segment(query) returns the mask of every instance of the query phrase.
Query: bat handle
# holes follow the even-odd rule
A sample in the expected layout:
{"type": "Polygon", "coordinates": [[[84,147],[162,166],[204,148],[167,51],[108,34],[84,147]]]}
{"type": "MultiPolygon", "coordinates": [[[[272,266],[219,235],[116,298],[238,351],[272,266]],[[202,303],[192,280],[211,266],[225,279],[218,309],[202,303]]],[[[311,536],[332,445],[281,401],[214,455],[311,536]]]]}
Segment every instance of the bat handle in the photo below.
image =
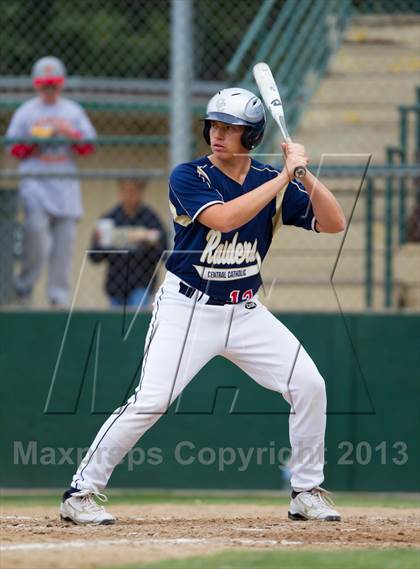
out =
{"type": "Polygon", "coordinates": [[[306,174],[307,172],[305,167],[297,167],[294,171],[294,177],[297,179],[303,178],[306,174]]]}
{"type": "MultiPolygon", "coordinates": [[[[294,177],[297,179],[303,178],[306,174],[307,173],[306,168],[302,166],[303,167],[297,167],[294,171],[294,177]]],[[[284,132],[284,137],[287,144],[292,143],[292,140],[290,136],[287,131],[282,129],[283,134],[284,132]]]]}

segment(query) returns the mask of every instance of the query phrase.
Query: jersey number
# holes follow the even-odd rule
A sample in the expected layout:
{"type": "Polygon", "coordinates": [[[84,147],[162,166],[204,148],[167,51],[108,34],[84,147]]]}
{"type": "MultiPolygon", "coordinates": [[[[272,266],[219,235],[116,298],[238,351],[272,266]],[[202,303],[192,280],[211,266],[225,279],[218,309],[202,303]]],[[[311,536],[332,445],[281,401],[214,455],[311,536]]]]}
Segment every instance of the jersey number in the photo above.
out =
{"type": "MultiPolygon", "coordinates": [[[[234,290],[230,292],[230,298],[231,302],[235,304],[239,302],[239,298],[240,292],[239,290],[234,290]]],[[[244,301],[249,300],[253,297],[253,293],[252,289],[248,289],[243,293],[242,298],[241,300],[244,301]]]]}

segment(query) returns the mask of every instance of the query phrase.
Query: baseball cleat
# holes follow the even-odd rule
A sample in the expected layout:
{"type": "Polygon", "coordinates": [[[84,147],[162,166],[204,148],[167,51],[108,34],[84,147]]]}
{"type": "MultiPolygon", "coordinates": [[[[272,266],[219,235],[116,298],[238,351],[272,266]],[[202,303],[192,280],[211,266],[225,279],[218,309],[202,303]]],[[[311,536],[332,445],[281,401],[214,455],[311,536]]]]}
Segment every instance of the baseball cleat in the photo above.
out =
{"type": "Polygon", "coordinates": [[[290,505],[288,513],[288,518],[295,521],[300,520],[340,521],[341,521],[341,517],[339,513],[331,507],[335,504],[328,496],[329,492],[319,487],[312,488],[312,490],[298,493],[295,498],[291,499],[290,505]]]}
{"type": "Polygon", "coordinates": [[[103,502],[107,502],[107,497],[102,494],[93,492],[89,490],[76,491],[67,491],[63,496],[63,500],[60,506],[60,515],[62,520],[66,521],[70,521],[76,524],[86,524],[105,525],[114,524],[116,520],[114,516],[106,511],[104,507],[99,505],[95,500],[95,497],[103,502]]]}

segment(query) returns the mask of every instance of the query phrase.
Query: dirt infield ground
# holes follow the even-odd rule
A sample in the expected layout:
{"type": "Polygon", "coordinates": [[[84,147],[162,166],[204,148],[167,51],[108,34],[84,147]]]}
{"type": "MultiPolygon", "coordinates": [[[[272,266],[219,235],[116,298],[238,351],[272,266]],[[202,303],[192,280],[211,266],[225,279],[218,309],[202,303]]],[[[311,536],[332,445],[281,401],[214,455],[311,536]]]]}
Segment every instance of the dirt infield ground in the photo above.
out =
{"type": "Polygon", "coordinates": [[[113,526],[83,527],[71,525],[58,520],[56,507],[3,505],[1,513],[1,569],[28,568],[89,568],[136,562],[148,562],[161,559],[213,553],[227,548],[316,549],[320,550],[375,548],[413,548],[419,545],[420,512],[417,508],[342,507],[343,522],[338,523],[292,522],[286,519],[287,507],[241,504],[150,504],[146,505],[117,505],[111,508],[118,518],[118,523],[113,526]]]}

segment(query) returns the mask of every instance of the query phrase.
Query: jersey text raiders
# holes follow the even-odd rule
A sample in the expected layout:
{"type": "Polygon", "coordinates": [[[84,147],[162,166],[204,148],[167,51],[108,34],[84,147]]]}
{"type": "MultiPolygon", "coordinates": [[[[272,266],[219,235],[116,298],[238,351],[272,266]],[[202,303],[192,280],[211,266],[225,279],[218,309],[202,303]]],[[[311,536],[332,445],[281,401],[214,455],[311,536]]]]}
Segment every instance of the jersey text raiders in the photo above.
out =
{"type": "Polygon", "coordinates": [[[261,266],[270,246],[274,230],[277,224],[293,225],[310,230],[315,228],[315,220],[309,196],[302,185],[296,180],[291,181],[284,189],[251,220],[239,228],[225,233],[206,227],[197,220],[200,213],[213,204],[228,202],[254,189],[278,175],[279,171],[271,166],[263,164],[252,159],[250,168],[243,185],[229,177],[219,169],[206,156],[194,161],[178,165],[173,171],[169,180],[169,200],[175,228],[175,238],[174,249],[166,263],[166,267],[188,285],[197,289],[214,298],[225,301],[238,302],[249,300],[258,290],[261,284],[261,266]]]}

